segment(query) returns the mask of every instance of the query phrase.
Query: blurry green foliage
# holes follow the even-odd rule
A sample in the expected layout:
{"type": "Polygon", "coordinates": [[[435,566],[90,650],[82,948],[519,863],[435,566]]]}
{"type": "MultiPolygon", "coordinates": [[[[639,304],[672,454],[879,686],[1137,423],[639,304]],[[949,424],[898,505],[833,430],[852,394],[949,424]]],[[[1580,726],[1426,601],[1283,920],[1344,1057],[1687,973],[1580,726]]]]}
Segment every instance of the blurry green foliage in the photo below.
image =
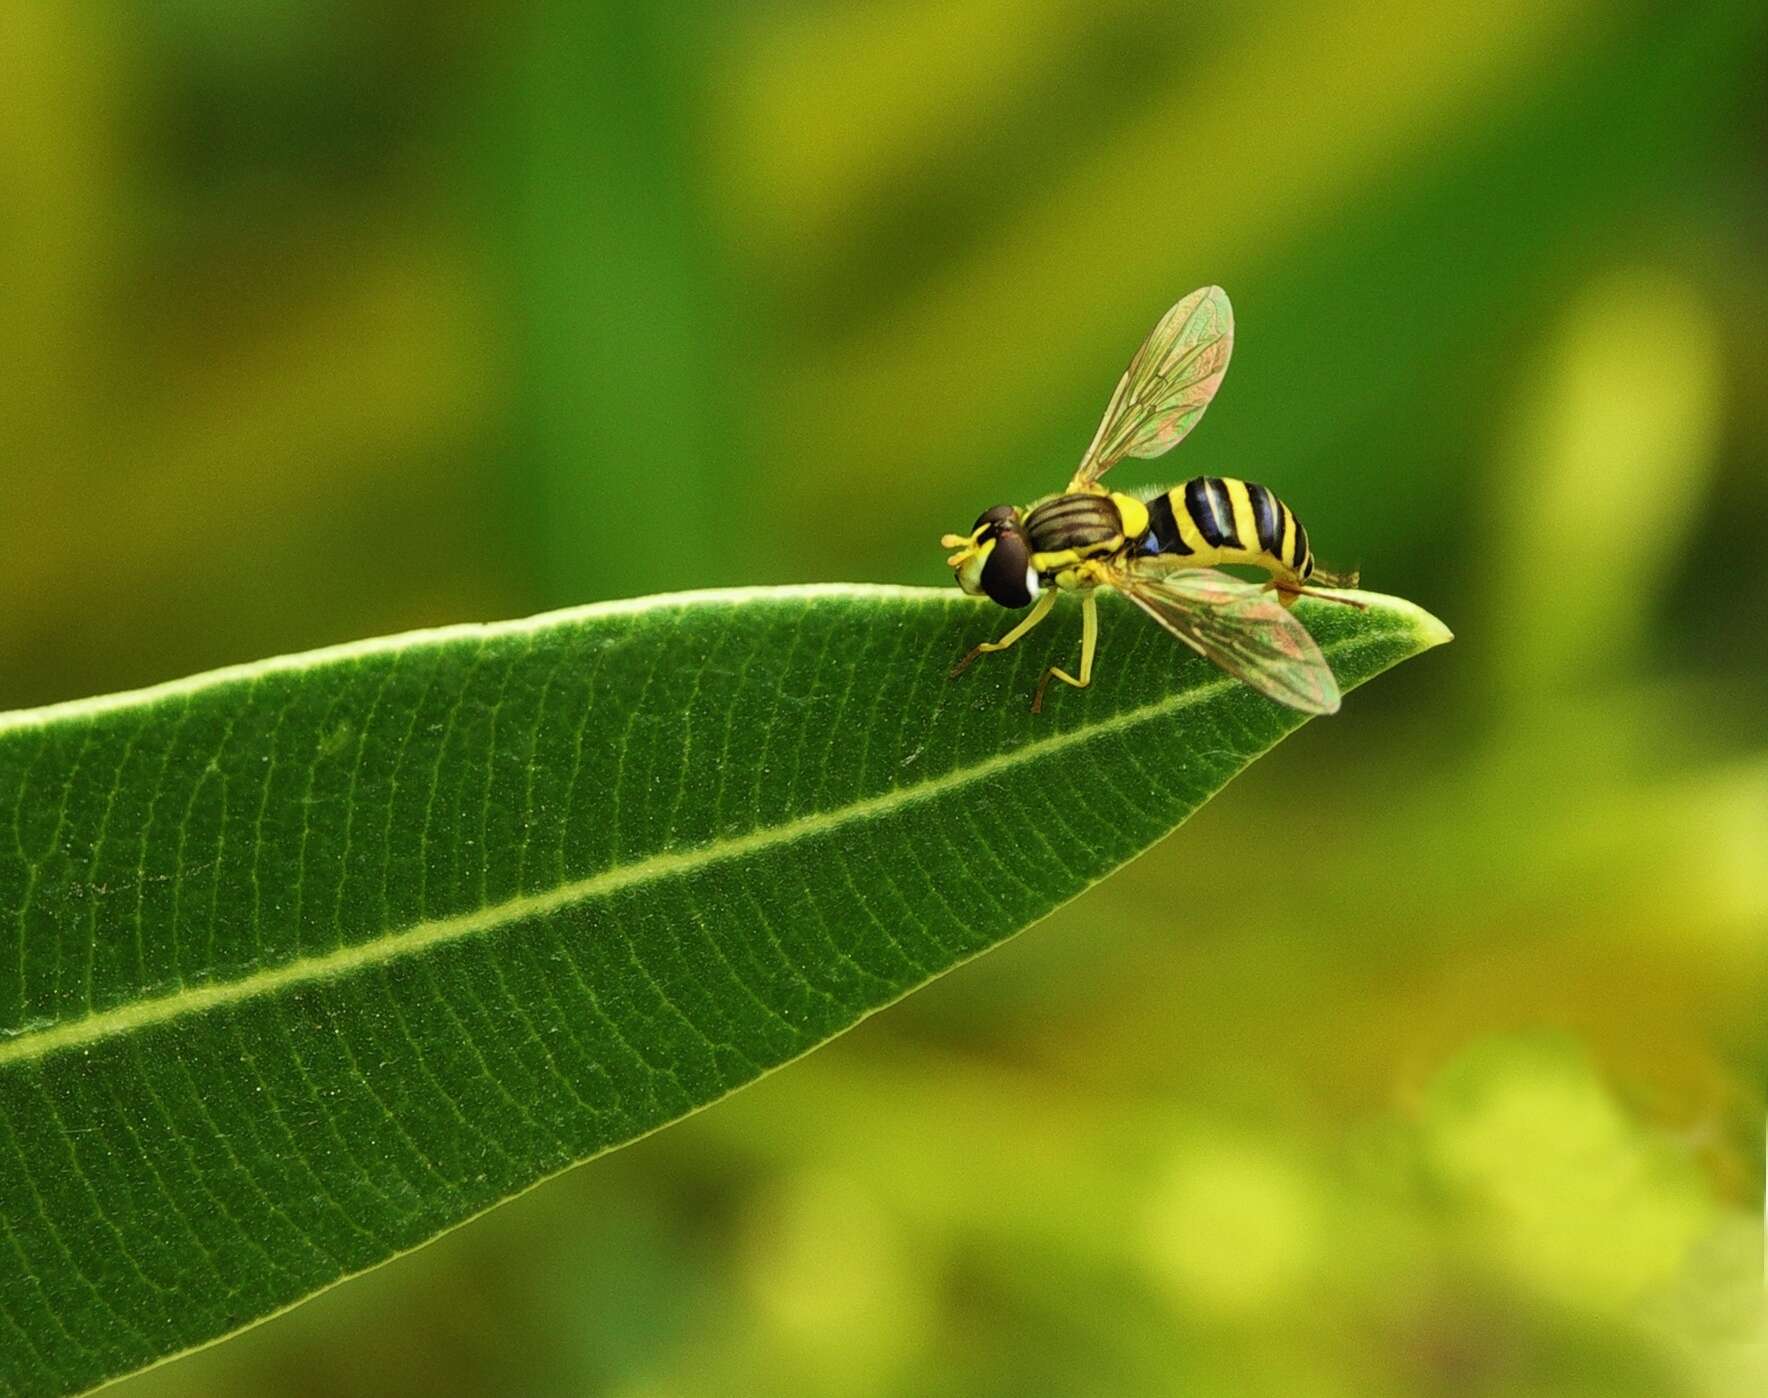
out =
{"type": "Polygon", "coordinates": [[[1714,1394],[1759,1392],[1768,848],[1768,578],[1758,537],[1768,506],[1767,14],[1759,4],[1268,2],[1243,7],[983,0],[671,7],[666,17],[560,4],[79,6],[22,0],[0,51],[0,319],[10,363],[0,387],[0,705],[29,704],[345,637],[662,587],[829,578],[941,581],[933,539],[989,503],[1047,489],[1079,455],[1127,352],[1175,294],[1213,280],[1234,295],[1241,340],[1223,395],[1171,467],[1263,478],[1296,504],[1321,554],[1446,616],[1459,644],[1289,744],[1184,835],[1021,939],[801,1067],[237,1343],[136,1384],[146,1390],[686,1394],[788,1386],[820,1393],[1714,1394]]]}

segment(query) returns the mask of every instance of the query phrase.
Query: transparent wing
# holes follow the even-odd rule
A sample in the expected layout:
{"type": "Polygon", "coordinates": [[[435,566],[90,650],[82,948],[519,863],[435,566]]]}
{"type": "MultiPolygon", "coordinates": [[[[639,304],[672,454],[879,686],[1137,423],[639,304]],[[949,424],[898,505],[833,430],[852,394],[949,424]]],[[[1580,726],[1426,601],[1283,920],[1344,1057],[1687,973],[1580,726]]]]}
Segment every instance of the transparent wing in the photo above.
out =
{"type": "Polygon", "coordinates": [[[1153,458],[1169,450],[1193,428],[1217,391],[1228,366],[1233,340],[1233,312],[1225,291],[1213,286],[1195,291],[1174,305],[1162,318],[1132,358],[1109,403],[1097,431],[1068,488],[1072,491],[1091,484],[1127,456],[1153,458]]]}
{"type": "Polygon", "coordinates": [[[1341,705],[1340,691],[1330,667],[1307,629],[1267,589],[1214,570],[1200,569],[1174,570],[1162,559],[1127,564],[1113,579],[1113,584],[1167,630],[1228,673],[1276,701],[1306,713],[1335,713],[1341,705]]]}

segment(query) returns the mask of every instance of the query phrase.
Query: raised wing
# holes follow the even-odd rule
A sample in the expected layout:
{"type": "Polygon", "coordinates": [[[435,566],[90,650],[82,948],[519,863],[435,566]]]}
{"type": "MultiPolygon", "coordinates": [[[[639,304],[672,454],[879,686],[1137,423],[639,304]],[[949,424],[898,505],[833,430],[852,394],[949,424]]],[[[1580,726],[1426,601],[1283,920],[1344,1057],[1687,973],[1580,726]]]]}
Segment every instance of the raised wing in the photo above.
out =
{"type": "Polygon", "coordinates": [[[1278,702],[1307,713],[1335,713],[1341,705],[1340,690],[1328,664],[1308,630],[1264,587],[1209,569],[1172,570],[1162,559],[1128,564],[1112,582],[1164,628],[1231,675],[1278,702]]]}
{"type": "Polygon", "coordinates": [[[1191,293],[1169,309],[1133,356],[1108,405],[1098,429],[1069,486],[1070,492],[1091,484],[1127,456],[1149,458],[1162,455],[1186,435],[1199,420],[1220,385],[1230,359],[1233,335],[1232,309],[1225,291],[1211,285],[1191,293]]]}

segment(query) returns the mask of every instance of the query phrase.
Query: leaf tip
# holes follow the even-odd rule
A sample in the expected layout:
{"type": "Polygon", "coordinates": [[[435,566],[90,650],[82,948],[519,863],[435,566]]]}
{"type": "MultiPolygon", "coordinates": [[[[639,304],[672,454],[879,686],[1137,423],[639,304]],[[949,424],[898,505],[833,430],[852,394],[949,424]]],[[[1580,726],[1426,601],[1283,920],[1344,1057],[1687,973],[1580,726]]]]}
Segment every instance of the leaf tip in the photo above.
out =
{"type": "Polygon", "coordinates": [[[1385,619],[1388,629],[1405,633],[1413,644],[1417,653],[1445,644],[1454,639],[1453,633],[1440,619],[1411,601],[1392,595],[1349,589],[1336,589],[1327,595],[1360,604],[1367,616],[1378,615],[1385,619]]]}
{"type": "Polygon", "coordinates": [[[1418,641],[1420,650],[1426,650],[1448,643],[1454,639],[1454,634],[1443,621],[1424,609],[1408,603],[1414,634],[1418,641]]]}
{"type": "Polygon", "coordinates": [[[1419,652],[1445,644],[1454,639],[1452,631],[1439,618],[1407,599],[1385,594],[1359,592],[1351,594],[1372,608],[1380,610],[1402,624],[1409,632],[1419,652]]]}

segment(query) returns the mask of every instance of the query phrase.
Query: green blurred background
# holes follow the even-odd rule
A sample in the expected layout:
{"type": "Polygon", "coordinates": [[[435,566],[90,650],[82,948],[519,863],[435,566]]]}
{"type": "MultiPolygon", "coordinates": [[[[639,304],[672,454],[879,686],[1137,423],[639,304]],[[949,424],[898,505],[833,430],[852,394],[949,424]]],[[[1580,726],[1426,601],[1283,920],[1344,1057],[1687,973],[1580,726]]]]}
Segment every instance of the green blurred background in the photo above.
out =
{"type": "Polygon", "coordinates": [[[682,4],[9,1],[0,61],[0,707],[34,704],[365,635],[664,589],[826,578],[945,583],[937,534],[1065,479],[1132,347],[1178,294],[1215,280],[1233,295],[1240,339],[1224,394],[1164,478],[1223,471],[1269,482],[1296,506],[1323,557],[1437,611],[1460,636],[1306,729],[1162,847],[1023,938],[720,1107],[586,1168],[237,1340],[132,1382],[127,1394],[611,1394],[1731,1395],[1764,1391],[1762,1187],[1768,909],[1768,12],[1760,3],[1663,5],[1576,0],[1185,6],[1119,0],[682,4]]]}

